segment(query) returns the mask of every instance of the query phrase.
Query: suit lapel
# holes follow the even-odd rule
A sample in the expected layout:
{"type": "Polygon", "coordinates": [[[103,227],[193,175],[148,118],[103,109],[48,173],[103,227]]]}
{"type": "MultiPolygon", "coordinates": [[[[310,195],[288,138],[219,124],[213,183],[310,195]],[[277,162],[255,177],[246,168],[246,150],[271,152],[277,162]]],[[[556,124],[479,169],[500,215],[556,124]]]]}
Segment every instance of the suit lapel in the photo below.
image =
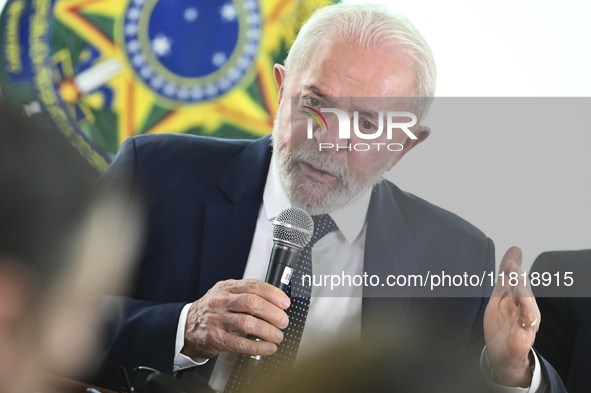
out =
{"type": "Polygon", "coordinates": [[[231,167],[218,182],[219,190],[228,197],[231,203],[227,204],[211,204],[206,207],[202,254],[201,259],[199,286],[199,297],[203,296],[216,282],[230,278],[239,279],[243,277],[260,208],[271,157],[270,136],[266,136],[248,145],[236,159],[231,167]]]}
{"type": "MultiPolygon", "coordinates": [[[[414,274],[418,268],[412,260],[399,257],[398,250],[413,241],[414,237],[404,218],[387,182],[381,181],[373,192],[368,211],[368,222],[364,258],[364,271],[370,276],[376,274],[382,283],[390,275],[405,275],[414,274]]],[[[364,334],[372,334],[371,324],[377,321],[380,325],[391,326],[396,326],[405,322],[410,308],[413,291],[412,286],[395,288],[385,286],[370,287],[364,288],[362,308],[362,328],[364,334]]]]}

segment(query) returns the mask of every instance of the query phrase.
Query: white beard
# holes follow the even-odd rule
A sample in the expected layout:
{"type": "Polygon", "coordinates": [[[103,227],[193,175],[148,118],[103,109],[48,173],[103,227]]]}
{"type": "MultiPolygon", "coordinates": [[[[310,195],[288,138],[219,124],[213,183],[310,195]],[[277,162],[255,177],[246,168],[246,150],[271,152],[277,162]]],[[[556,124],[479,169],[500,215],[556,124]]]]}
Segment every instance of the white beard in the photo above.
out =
{"type": "MultiPolygon", "coordinates": [[[[292,205],[303,209],[312,215],[325,214],[347,206],[355,202],[368,190],[382,180],[382,175],[399,154],[395,153],[388,163],[373,173],[352,178],[346,159],[347,155],[333,151],[320,151],[314,141],[302,144],[290,151],[291,142],[288,128],[279,124],[279,114],[274,124],[272,143],[275,167],[281,184],[292,205]],[[317,168],[331,173],[337,177],[336,181],[326,184],[314,181],[305,176],[299,164],[302,160],[317,168]]],[[[281,113],[280,107],[277,113],[281,113]]]]}

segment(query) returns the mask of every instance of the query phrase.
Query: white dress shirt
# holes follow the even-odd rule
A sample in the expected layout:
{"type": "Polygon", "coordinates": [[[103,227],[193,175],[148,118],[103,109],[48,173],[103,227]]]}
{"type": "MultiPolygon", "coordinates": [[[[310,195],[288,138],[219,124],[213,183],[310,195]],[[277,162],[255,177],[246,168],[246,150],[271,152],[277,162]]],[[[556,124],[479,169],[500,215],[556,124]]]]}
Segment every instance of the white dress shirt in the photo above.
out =
{"type": "MultiPolygon", "coordinates": [[[[313,286],[308,315],[297,356],[296,363],[313,353],[319,351],[344,340],[359,340],[361,331],[361,312],[362,298],[361,287],[339,287],[339,297],[331,296],[329,287],[313,286]]],[[[372,191],[369,190],[351,206],[329,213],[339,229],[326,235],[315,244],[312,250],[312,266],[313,276],[346,274],[351,276],[363,274],[363,260],[367,227],[366,218],[372,191]]],[[[265,279],[273,242],[272,237],[273,221],[280,211],[292,206],[281,185],[272,159],[269,170],[261,206],[250,251],[243,278],[265,279]]],[[[218,357],[209,383],[215,390],[223,391],[238,355],[224,351],[218,357]]],[[[174,371],[204,364],[208,359],[192,359],[180,353],[184,343],[184,330],[189,304],[182,309],[177,330],[174,371]]],[[[545,386],[537,386],[533,383],[541,378],[537,356],[534,380],[530,389],[498,387],[500,392],[522,393],[530,392],[543,393],[545,386]]],[[[490,375],[490,367],[484,351],[480,365],[485,375],[490,375]]]]}

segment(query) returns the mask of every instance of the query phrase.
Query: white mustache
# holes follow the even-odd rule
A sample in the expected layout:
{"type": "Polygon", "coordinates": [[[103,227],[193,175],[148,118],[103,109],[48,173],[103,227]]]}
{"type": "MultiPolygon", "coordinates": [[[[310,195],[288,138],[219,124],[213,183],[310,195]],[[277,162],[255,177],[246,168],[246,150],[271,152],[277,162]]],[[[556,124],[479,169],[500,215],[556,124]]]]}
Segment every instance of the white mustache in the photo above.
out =
{"type": "Polygon", "coordinates": [[[335,152],[322,152],[318,150],[316,146],[302,144],[291,151],[291,165],[292,169],[298,162],[303,161],[322,171],[328,172],[335,176],[341,183],[348,184],[351,176],[346,161],[338,158],[335,152]]]}

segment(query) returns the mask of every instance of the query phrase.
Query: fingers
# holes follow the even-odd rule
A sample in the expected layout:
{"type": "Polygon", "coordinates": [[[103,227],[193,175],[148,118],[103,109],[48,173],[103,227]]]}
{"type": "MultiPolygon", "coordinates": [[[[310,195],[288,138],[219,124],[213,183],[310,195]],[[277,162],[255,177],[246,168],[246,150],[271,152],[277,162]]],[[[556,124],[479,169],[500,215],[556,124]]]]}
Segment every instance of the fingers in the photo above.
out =
{"type": "MultiPolygon", "coordinates": [[[[521,269],[522,259],[522,252],[520,248],[513,246],[504,255],[499,268],[499,276],[493,290],[492,297],[503,297],[516,296],[514,290],[524,285],[524,276],[521,269]]],[[[526,287],[528,283],[527,277],[525,277],[526,287]]]]}
{"type": "Polygon", "coordinates": [[[531,289],[529,278],[525,275],[521,269],[522,257],[521,249],[517,247],[512,247],[505,253],[499,270],[504,274],[504,280],[498,280],[495,290],[499,289],[498,293],[502,293],[504,297],[510,297],[516,307],[516,316],[517,322],[522,328],[527,329],[534,328],[533,332],[537,332],[541,316],[535,298],[531,289]],[[516,277],[516,280],[509,280],[510,277],[516,277]]]}
{"type": "MultiPolygon", "coordinates": [[[[286,313],[282,310],[288,308],[291,300],[280,289],[269,284],[258,280],[229,280],[227,289],[232,293],[229,297],[227,305],[227,309],[232,312],[253,315],[270,323],[279,329],[283,329],[288,326],[289,320],[286,313]]],[[[237,331],[241,333],[256,334],[251,331],[237,331]]]]}
{"type": "Polygon", "coordinates": [[[521,268],[522,260],[522,252],[520,248],[515,246],[513,246],[508,249],[503,258],[501,264],[500,271],[504,270],[503,269],[503,264],[511,260],[517,264],[519,268],[521,268]]]}
{"type": "MultiPolygon", "coordinates": [[[[283,329],[287,327],[289,322],[288,316],[284,311],[260,296],[252,294],[231,294],[227,305],[227,309],[232,312],[253,315],[266,321],[278,328],[283,329]]],[[[252,331],[245,331],[245,333],[254,334],[252,331]]]]}
{"type": "MultiPolygon", "coordinates": [[[[512,247],[505,255],[502,262],[503,272],[505,276],[504,284],[503,291],[505,297],[511,297],[508,300],[514,304],[515,308],[514,314],[516,319],[516,323],[525,329],[535,328],[532,332],[537,332],[539,326],[540,314],[537,304],[530,285],[529,278],[523,272],[520,267],[521,263],[521,251],[516,247],[512,247]],[[516,277],[516,280],[509,280],[508,277],[516,277]]],[[[509,322],[514,323],[514,321],[509,322]]]]}
{"type": "Polygon", "coordinates": [[[503,385],[511,386],[527,386],[531,381],[531,371],[529,367],[528,355],[534,342],[540,321],[540,313],[531,289],[528,277],[521,270],[522,256],[521,249],[512,246],[505,254],[499,269],[500,274],[492,294],[497,297],[489,303],[485,312],[484,323],[485,338],[490,362],[503,385]]]}
{"type": "Polygon", "coordinates": [[[274,354],[277,350],[277,346],[274,344],[269,342],[252,340],[226,332],[222,332],[220,337],[225,351],[227,351],[244,354],[268,356],[274,354]]]}
{"type": "Polygon", "coordinates": [[[283,339],[283,332],[269,323],[252,316],[238,313],[236,313],[228,316],[224,321],[223,328],[230,332],[253,335],[267,341],[279,344],[283,339]]]}
{"type": "Polygon", "coordinates": [[[266,283],[256,280],[229,280],[218,283],[200,299],[193,303],[189,309],[185,326],[185,344],[181,352],[187,356],[209,358],[223,351],[228,351],[256,355],[268,355],[273,353],[277,350],[276,343],[280,343],[283,339],[283,334],[280,329],[286,328],[289,323],[288,315],[283,310],[289,306],[289,299],[281,290],[266,283]],[[256,341],[237,336],[233,333],[256,336],[266,341],[256,341]]]}
{"type": "Polygon", "coordinates": [[[246,279],[244,280],[230,280],[226,281],[229,291],[236,294],[248,293],[257,295],[278,307],[286,310],[290,304],[290,300],[284,292],[278,288],[270,284],[254,279],[246,279]]]}
{"type": "Polygon", "coordinates": [[[532,329],[534,333],[538,331],[541,321],[541,314],[538,307],[534,295],[530,296],[522,296],[514,298],[518,301],[517,315],[518,323],[522,328],[527,329],[532,329]]]}
{"type": "Polygon", "coordinates": [[[254,355],[260,355],[267,356],[276,352],[277,346],[271,342],[251,340],[234,334],[221,327],[217,327],[211,317],[205,323],[192,326],[189,330],[185,332],[185,344],[180,352],[193,358],[211,358],[224,351],[254,355]]]}

